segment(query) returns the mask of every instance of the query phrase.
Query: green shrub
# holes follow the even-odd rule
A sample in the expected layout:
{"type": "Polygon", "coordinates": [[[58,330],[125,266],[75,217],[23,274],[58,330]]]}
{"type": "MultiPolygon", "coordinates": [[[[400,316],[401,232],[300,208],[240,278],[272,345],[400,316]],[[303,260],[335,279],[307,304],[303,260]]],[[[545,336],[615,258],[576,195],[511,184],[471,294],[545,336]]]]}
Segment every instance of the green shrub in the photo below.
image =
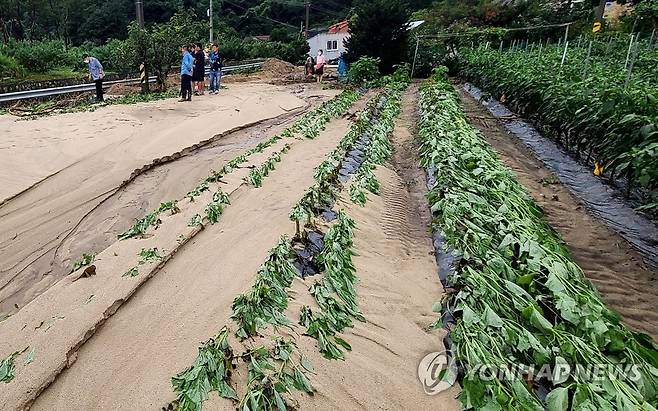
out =
{"type": "Polygon", "coordinates": [[[293,40],[289,42],[271,41],[245,41],[236,37],[230,37],[219,40],[219,46],[226,60],[235,61],[262,58],[277,58],[295,64],[302,64],[305,59],[309,49],[307,42],[302,39],[293,40]]]}
{"type": "Polygon", "coordinates": [[[365,56],[360,58],[355,62],[351,66],[349,73],[350,78],[353,83],[357,85],[371,86],[376,84],[380,78],[379,66],[380,62],[379,58],[374,58],[365,56]]]}
{"type": "Polygon", "coordinates": [[[73,67],[78,56],[76,49],[67,49],[63,41],[56,40],[40,41],[16,41],[12,40],[2,46],[1,53],[14,58],[19,64],[29,71],[39,73],[45,72],[59,68],[69,67],[73,67]]]}
{"type": "Polygon", "coordinates": [[[95,45],[90,43],[86,43],[76,48],[77,58],[73,69],[81,71],[87,70],[87,65],[83,61],[83,55],[87,53],[97,58],[103,66],[106,72],[114,72],[122,74],[136,73],[138,69],[136,65],[129,62],[125,59],[127,45],[125,40],[110,39],[106,44],[100,45],[95,45]]]}
{"type": "Polygon", "coordinates": [[[247,53],[244,41],[236,37],[229,37],[227,38],[223,38],[218,42],[221,52],[226,60],[233,61],[238,61],[247,59],[247,53]]]}
{"type": "Polygon", "coordinates": [[[18,63],[14,58],[0,54],[0,76],[5,77],[19,77],[25,74],[25,69],[21,66],[18,63]]]}
{"type": "Polygon", "coordinates": [[[411,80],[410,74],[411,70],[409,63],[404,63],[396,67],[395,72],[391,76],[392,80],[395,82],[405,83],[409,83],[411,80]]]}

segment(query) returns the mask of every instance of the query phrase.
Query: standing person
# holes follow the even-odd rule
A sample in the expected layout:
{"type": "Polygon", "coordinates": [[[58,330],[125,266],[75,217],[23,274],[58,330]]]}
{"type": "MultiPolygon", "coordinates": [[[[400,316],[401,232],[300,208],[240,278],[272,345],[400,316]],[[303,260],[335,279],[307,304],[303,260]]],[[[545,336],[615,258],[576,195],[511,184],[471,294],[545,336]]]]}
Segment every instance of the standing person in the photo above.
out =
{"type": "Polygon", "coordinates": [[[323,54],[323,50],[321,48],[319,51],[318,49],[318,54],[316,60],[315,69],[315,73],[317,77],[317,82],[320,83],[322,82],[324,71],[324,67],[326,64],[326,60],[323,54]]]}
{"type": "Polygon", "coordinates": [[[98,59],[90,55],[84,55],[84,62],[88,64],[89,70],[90,75],[89,76],[92,81],[94,81],[96,89],[96,102],[104,102],[102,84],[104,76],[104,71],[102,65],[98,59]]]}
{"type": "Polygon", "coordinates": [[[205,54],[203,51],[201,43],[197,43],[195,49],[194,57],[193,80],[195,84],[195,95],[203,95],[205,76],[205,54]]]}
{"type": "Polygon", "coordinates": [[[306,60],[305,65],[305,76],[310,76],[314,75],[314,61],[313,57],[309,55],[306,60]]]}
{"type": "Polygon", "coordinates": [[[221,80],[223,64],[223,60],[222,56],[219,51],[217,44],[213,44],[212,49],[209,55],[210,70],[209,75],[209,80],[211,93],[218,94],[221,87],[221,80]]]}
{"type": "Polygon", "coordinates": [[[181,77],[181,97],[180,102],[187,101],[191,101],[192,91],[193,60],[193,56],[189,53],[187,45],[181,48],[181,67],[180,71],[181,77]]]}
{"type": "Polygon", "coordinates": [[[343,82],[347,77],[348,68],[345,56],[345,53],[341,53],[338,64],[338,70],[337,68],[339,79],[343,82]]]}

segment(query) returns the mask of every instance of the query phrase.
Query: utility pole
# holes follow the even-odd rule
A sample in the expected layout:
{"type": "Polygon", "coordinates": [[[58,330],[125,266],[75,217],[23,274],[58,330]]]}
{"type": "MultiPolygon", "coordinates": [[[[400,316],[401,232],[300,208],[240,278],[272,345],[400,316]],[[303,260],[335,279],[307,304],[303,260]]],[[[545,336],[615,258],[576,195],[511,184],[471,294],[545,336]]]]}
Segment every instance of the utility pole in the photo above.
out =
{"type": "Polygon", "coordinates": [[[214,40],[213,25],[213,0],[210,0],[209,7],[209,13],[208,11],[209,19],[209,42],[212,44],[214,40]]]}
{"type": "Polygon", "coordinates": [[[305,38],[308,39],[309,35],[309,22],[310,6],[311,4],[308,0],[305,4],[305,13],[306,11],[305,18],[305,38]]]}
{"type": "MultiPolygon", "coordinates": [[[[140,51],[143,58],[140,64],[140,81],[142,94],[145,94],[149,92],[149,88],[148,75],[146,67],[146,63],[144,59],[146,52],[144,49],[145,45],[139,45],[143,48],[140,51]]],[[[144,19],[143,4],[143,0],[135,0],[136,12],[136,18],[139,28],[143,30],[144,28],[144,19]]]]}
{"type": "Polygon", "coordinates": [[[138,24],[140,28],[144,29],[144,18],[143,5],[143,1],[141,0],[135,0],[136,12],[136,19],[138,24]]]}

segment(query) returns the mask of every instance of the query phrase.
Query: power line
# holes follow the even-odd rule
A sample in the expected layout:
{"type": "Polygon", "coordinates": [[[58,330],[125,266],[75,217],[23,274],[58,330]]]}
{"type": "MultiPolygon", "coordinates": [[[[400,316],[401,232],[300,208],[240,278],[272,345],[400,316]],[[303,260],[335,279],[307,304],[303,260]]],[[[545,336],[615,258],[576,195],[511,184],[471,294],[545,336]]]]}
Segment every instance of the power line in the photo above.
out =
{"type": "Polygon", "coordinates": [[[275,3],[285,5],[303,8],[304,7],[304,3],[300,3],[296,2],[279,0],[270,0],[271,3],[275,3]]]}
{"type": "MultiPolygon", "coordinates": [[[[270,18],[266,16],[262,16],[255,14],[255,17],[261,18],[272,22],[290,27],[296,30],[298,29],[297,27],[288,23],[280,21],[270,18]]],[[[229,4],[242,10],[248,12],[252,9],[248,9],[243,6],[239,5],[227,0],[224,0],[224,2],[229,4]]]]}
{"type": "MultiPolygon", "coordinates": [[[[346,14],[331,10],[319,6],[314,3],[309,2],[310,8],[316,11],[323,13],[327,15],[338,16],[336,17],[344,18],[346,14]]],[[[302,8],[306,6],[306,3],[298,3],[290,1],[280,0],[270,0],[270,2],[278,4],[285,5],[302,8]]]]}

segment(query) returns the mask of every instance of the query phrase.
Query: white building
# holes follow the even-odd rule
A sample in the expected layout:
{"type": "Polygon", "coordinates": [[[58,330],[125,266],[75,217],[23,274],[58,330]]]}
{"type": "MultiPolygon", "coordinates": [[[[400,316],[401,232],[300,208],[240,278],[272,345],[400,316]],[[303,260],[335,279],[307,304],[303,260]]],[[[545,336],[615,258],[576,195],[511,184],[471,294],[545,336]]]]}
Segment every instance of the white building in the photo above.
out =
{"type": "MultiPolygon", "coordinates": [[[[307,40],[310,48],[309,55],[315,58],[317,55],[318,50],[322,49],[327,60],[328,61],[338,59],[342,52],[346,52],[344,45],[344,40],[350,37],[348,21],[343,21],[329,27],[326,31],[323,31],[312,37],[307,40]]],[[[424,23],[424,19],[419,21],[413,21],[408,23],[407,28],[410,31],[415,29],[424,23]]]]}
{"type": "Polygon", "coordinates": [[[322,49],[327,60],[327,61],[337,59],[342,53],[346,51],[344,45],[344,40],[349,37],[348,26],[348,21],[343,21],[329,27],[326,31],[321,32],[314,36],[308,39],[310,50],[309,54],[314,57],[317,56],[318,50],[322,49]]]}

